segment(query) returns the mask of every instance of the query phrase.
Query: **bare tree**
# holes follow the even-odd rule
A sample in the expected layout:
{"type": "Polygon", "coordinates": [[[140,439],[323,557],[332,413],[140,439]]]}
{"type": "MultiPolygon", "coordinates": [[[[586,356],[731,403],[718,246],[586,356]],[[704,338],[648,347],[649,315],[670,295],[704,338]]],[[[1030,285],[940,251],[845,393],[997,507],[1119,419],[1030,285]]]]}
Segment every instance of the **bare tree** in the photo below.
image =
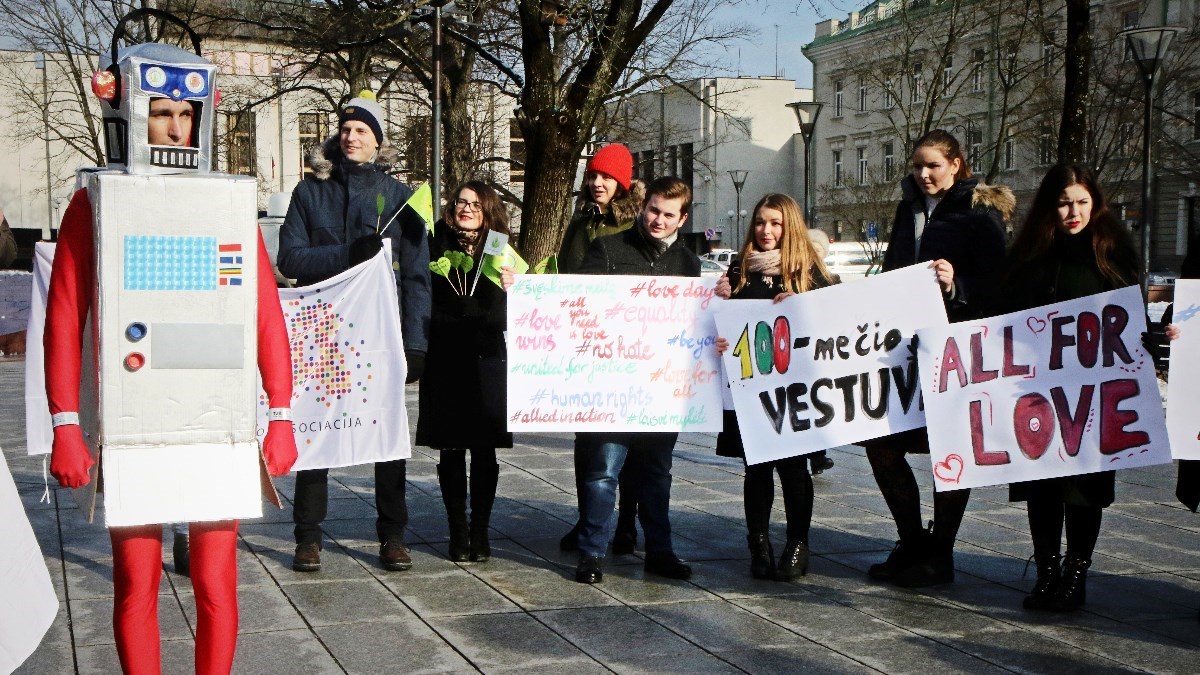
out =
{"type": "Polygon", "coordinates": [[[873,168],[868,170],[864,182],[844,180],[840,183],[832,180],[817,186],[816,190],[819,202],[822,206],[822,220],[840,224],[839,235],[849,232],[860,245],[874,267],[881,266],[886,243],[889,239],[898,197],[898,186],[897,175],[885,176],[880,170],[873,168]],[[872,222],[876,228],[875,236],[871,237],[868,229],[872,222]]]}

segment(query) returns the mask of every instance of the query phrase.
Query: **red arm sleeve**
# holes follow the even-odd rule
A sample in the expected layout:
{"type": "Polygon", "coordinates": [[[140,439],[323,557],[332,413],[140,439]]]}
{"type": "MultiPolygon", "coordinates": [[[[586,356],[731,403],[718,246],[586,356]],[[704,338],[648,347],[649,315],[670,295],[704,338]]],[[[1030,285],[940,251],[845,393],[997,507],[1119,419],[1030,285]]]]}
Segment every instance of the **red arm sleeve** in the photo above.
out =
{"type": "MultiPolygon", "coordinates": [[[[263,385],[271,408],[290,408],[293,389],[293,377],[290,346],[278,291],[274,281],[273,268],[260,233],[258,239],[258,301],[257,305],[258,363],[263,385]]],[[[270,421],[263,445],[263,451],[269,472],[276,476],[286,474],[297,459],[297,450],[292,422],[286,420],[270,421]]]]}
{"type": "Polygon", "coordinates": [[[86,189],[80,189],[72,198],[61,224],[49,288],[44,336],[45,376],[50,414],[79,411],[80,370],[84,326],[96,290],[93,229],[91,208],[86,189]]]}
{"type": "MultiPolygon", "coordinates": [[[[51,414],[79,411],[83,331],[96,289],[93,228],[91,208],[86,190],[80,189],[72,198],[61,225],[48,294],[44,341],[46,390],[51,414]]],[[[55,426],[50,471],[63,487],[76,488],[90,482],[89,471],[94,462],[84,441],[79,424],[55,426]]]]}

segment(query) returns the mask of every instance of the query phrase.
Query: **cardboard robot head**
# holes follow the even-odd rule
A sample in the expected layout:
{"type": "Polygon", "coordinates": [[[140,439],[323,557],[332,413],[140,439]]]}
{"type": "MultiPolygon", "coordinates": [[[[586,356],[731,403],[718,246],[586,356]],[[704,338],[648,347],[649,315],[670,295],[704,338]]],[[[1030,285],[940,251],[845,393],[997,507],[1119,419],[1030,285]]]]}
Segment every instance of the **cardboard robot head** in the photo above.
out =
{"type": "Polygon", "coordinates": [[[161,10],[141,9],[125,15],[118,24],[113,37],[111,54],[105,69],[93,75],[92,90],[101,101],[108,168],[139,174],[208,173],[212,171],[213,122],[219,97],[215,84],[216,65],[199,55],[199,37],[183,21],[161,10]],[[192,41],[195,53],[167,44],[145,43],[117,50],[117,42],[123,35],[126,22],[150,15],[178,23],[185,29],[192,41]],[[151,103],[159,98],[176,103],[185,102],[191,106],[191,134],[181,144],[151,144],[149,137],[151,103]]]}

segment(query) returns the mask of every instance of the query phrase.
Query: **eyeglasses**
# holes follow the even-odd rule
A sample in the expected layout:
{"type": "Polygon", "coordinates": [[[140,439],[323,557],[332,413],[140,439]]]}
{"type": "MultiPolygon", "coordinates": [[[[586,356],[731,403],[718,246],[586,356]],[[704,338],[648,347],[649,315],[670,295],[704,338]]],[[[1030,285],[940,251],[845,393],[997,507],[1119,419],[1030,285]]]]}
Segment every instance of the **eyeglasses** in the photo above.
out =
{"type": "Polygon", "coordinates": [[[472,211],[481,211],[482,207],[481,203],[477,201],[470,201],[460,198],[456,198],[453,203],[454,203],[455,207],[462,208],[466,208],[472,211]]]}

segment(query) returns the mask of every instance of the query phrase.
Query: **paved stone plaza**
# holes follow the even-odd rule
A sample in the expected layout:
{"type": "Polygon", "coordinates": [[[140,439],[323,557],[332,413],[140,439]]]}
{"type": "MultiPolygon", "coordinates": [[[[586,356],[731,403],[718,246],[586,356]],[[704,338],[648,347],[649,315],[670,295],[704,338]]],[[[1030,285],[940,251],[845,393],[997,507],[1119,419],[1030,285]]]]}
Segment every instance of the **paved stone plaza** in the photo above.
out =
{"type": "MultiPolygon", "coordinates": [[[[742,512],[741,462],[715,457],[713,435],[684,433],[676,449],[672,515],[677,550],[696,571],[689,582],[644,577],[637,555],[606,560],[606,581],[593,587],[573,582],[575,556],[558,552],[557,541],[576,518],[570,437],[519,435],[517,448],[501,452],[500,492],[492,525],[494,558],[485,564],[448,563],[446,526],[435,475],[436,453],[418,447],[408,468],[413,570],[391,574],[378,566],[370,467],[335,471],[321,573],[303,575],[289,569],[293,543],[288,509],[241,525],[240,572],[241,631],[234,671],[245,673],[590,672],[1053,672],[1196,672],[1200,645],[1200,518],[1175,502],[1173,465],[1118,473],[1117,503],[1106,512],[1085,610],[1070,616],[1032,614],[1019,608],[1034,573],[1023,576],[1031,548],[1023,507],[1008,504],[1006,487],[975,490],[957,548],[955,584],[921,593],[868,582],[864,569],[888,553],[896,536],[861,449],[847,446],[831,452],[838,466],[817,479],[810,573],[795,584],[751,579],[742,512]]],[[[0,382],[10,394],[0,405],[0,440],[40,541],[61,601],[60,615],[41,646],[18,673],[119,673],[111,626],[111,550],[104,527],[85,523],[67,490],[51,490],[49,503],[42,503],[42,462],[25,457],[22,362],[0,363],[0,382]]],[[[194,602],[190,580],[166,572],[159,597],[165,673],[191,673],[194,602]]],[[[929,508],[929,471],[919,472],[929,508]]],[[[409,388],[410,413],[415,424],[415,389],[409,388]]],[[[776,522],[775,546],[782,547],[782,522],[776,522]]],[[[283,479],[280,490],[289,497],[293,481],[283,479]]]]}

